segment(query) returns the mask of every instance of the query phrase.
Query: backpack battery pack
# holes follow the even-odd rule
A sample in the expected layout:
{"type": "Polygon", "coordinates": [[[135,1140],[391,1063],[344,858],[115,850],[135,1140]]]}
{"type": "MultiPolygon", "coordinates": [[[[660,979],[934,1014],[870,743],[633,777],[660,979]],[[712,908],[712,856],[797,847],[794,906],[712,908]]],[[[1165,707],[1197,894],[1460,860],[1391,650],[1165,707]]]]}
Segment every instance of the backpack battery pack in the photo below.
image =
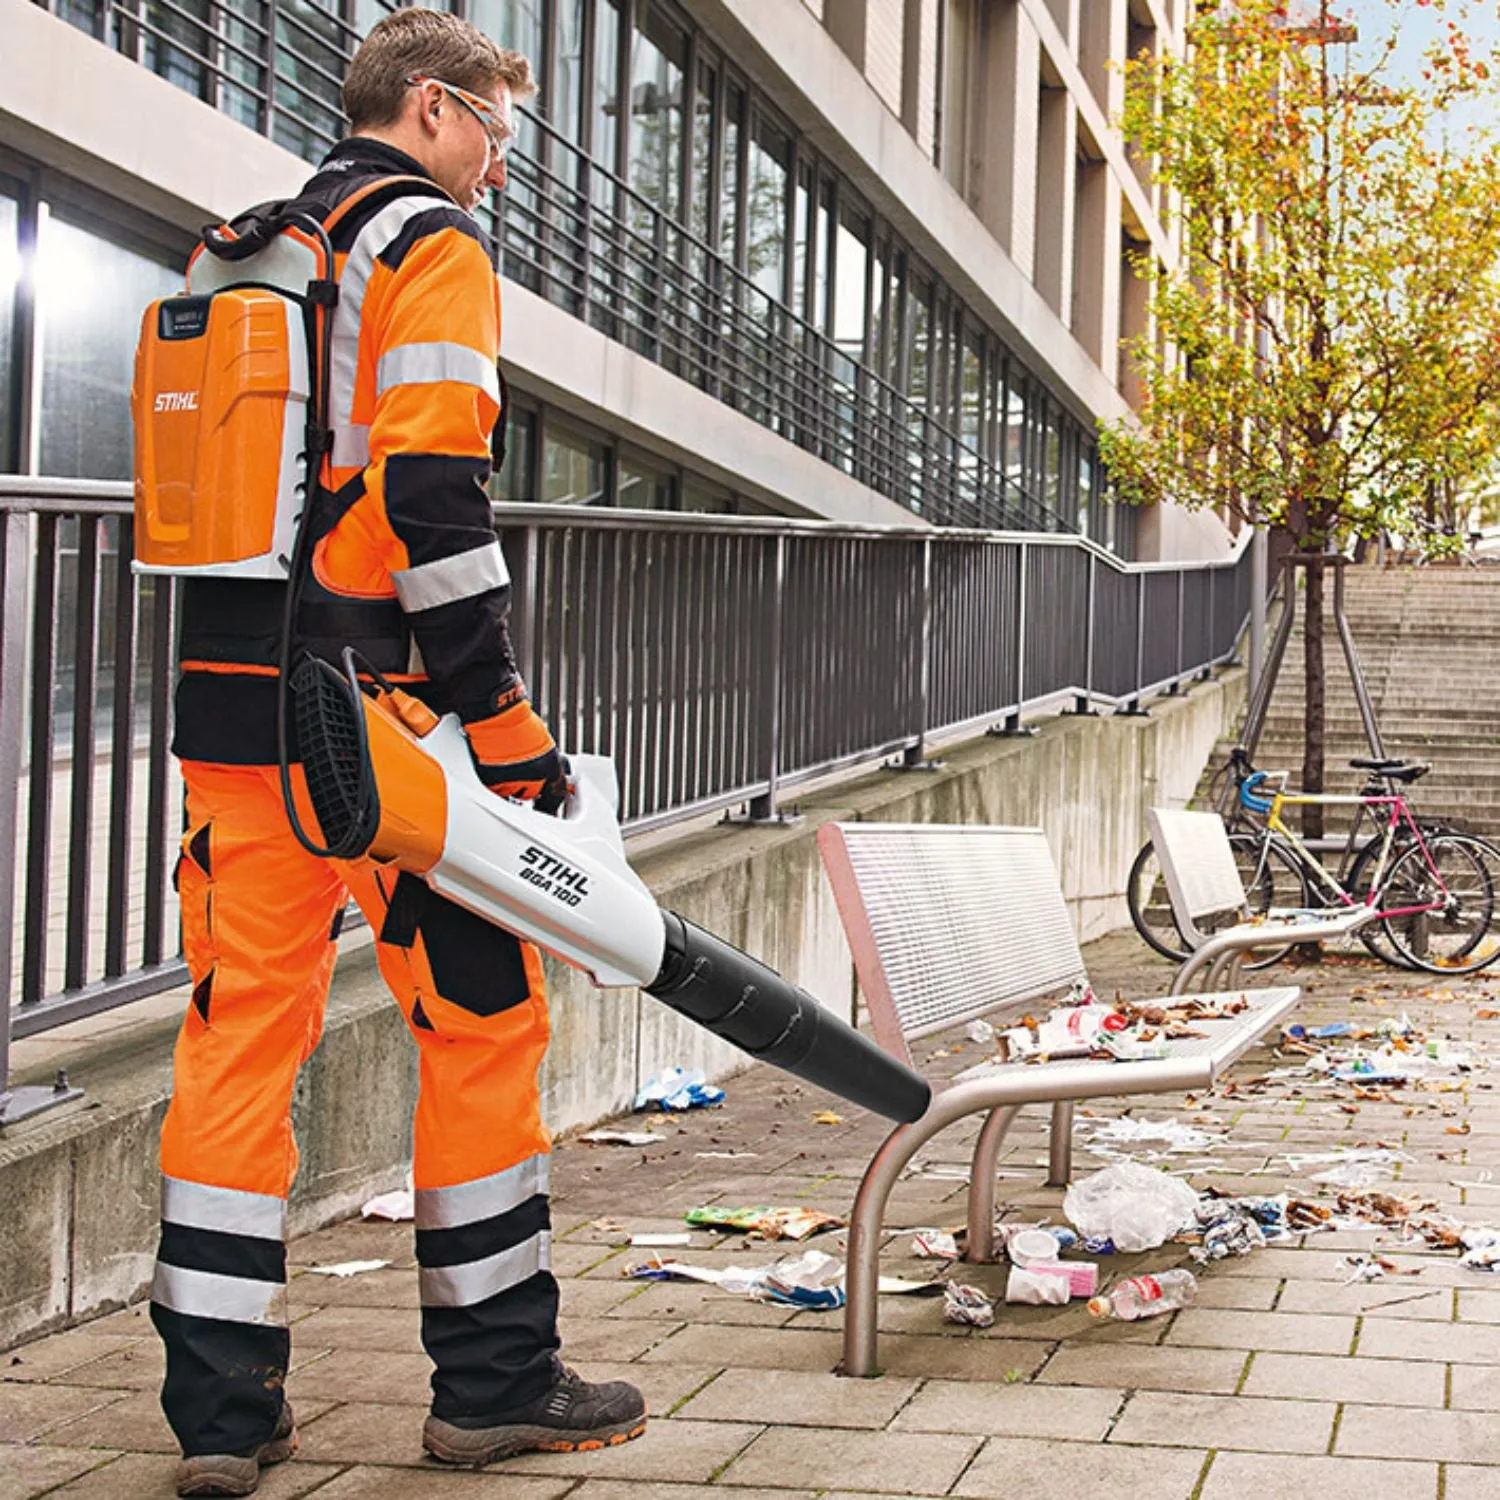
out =
{"type": "Polygon", "coordinates": [[[301,304],[269,286],[242,284],[156,301],[144,313],[137,351],[132,396],[136,445],[134,478],[136,571],[144,573],[282,580],[288,576],[306,482],[305,450],[310,387],[308,344],[301,304]]]}

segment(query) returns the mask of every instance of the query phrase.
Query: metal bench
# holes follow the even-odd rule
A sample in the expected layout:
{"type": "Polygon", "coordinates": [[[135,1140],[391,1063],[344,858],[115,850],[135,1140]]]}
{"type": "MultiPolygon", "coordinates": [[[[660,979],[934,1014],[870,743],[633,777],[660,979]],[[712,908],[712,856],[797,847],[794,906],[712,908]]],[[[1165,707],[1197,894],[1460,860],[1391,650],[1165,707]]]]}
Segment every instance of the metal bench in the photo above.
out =
{"type": "Polygon", "coordinates": [[[1329,910],[1275,910],[1215,931],[1204,925],[1209,919],[1231,913],[1250,918],[1245,890],[1223,820],[1218,814],[1152,807],[1146,816],[1149,833],[1168,891],[1176,924],[1191,952],[1170,987],[1173,994],[1184,994],[1197,981],[1218,988],[1237,984],[1239,960],[1244,952],[1258,947],[1339,939],[1352,934],[1376,918],[1377,908],[1360,905],[1329,910]]]}
{"type": "MultiPolygon", "coordinates": [[[[863,823],[825,825],[819,843],[878,1042],[895,1055],[911,1063],[910,1042],[961,1023],[1060,997],[1087,972],[1051,854],[1041,829],[863,823]]],[[[1297,987],[1245,991],[1251,1008],[1229,1019],[1194,1023],[1203,1037],[1172,1041],[1166,1058],[1133,1062],[1089,1059],[989,1065],[970,1070],[939,1091],[922,1119],[892,1131],[862,1177],[851,1218],[843,1372],[857,1377],[876,1373],[878,1256],[884,1213],[890,1192],[917,1150],[947,1125],[975,1112],[987,1115],[974,1147],[969,1185],[967,1260],[993,1258],[997,1158],[1007,1130],[1022,1104],[1052,1103],[1049,1182],[1064,1183],[1069,1175],[1073,1102],[1097,1097],[1204,1089],[1263,1032],[1296,1005],[1297,987]]]]}

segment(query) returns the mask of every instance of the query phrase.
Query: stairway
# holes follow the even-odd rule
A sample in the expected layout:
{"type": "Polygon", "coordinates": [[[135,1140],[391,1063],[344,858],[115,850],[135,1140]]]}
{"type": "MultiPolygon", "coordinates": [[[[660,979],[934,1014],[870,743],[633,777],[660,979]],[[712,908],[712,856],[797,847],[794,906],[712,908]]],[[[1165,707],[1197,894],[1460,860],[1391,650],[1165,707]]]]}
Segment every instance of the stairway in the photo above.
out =
{"type": "MultiPolygon", "coordinates": [[[[1444,567],[1382,569],[1372,565],[1348,568],[1345,589],[1346,611],[1387,755],[1430,762],[1434,769],[1413,788],[1413,801],[1421,812],[1493,837],[1500,830],[1500,570],[1444,567]]],[[[1350,757],[1370,755],[1332,612],[1333,580],[1326,587],[1325,658],[1327,665],[1325,787],[1328,792],[1357,793],[1364,775],[1348,767],[1350,757]]],[[[1255,759],[1259,768],[1291,771],[1291,786],[1299,784],[1304,742],[1303,639],[1304,595],[1299,596],[1297,622],[1287,648],[1255,759]]],[[[1328,817],[1330,832],[1348,825],[1343,817],[1328,817]]],[[[1213,765],[1221,765],[1228,746],[1221,746],[1213,765]]]]}

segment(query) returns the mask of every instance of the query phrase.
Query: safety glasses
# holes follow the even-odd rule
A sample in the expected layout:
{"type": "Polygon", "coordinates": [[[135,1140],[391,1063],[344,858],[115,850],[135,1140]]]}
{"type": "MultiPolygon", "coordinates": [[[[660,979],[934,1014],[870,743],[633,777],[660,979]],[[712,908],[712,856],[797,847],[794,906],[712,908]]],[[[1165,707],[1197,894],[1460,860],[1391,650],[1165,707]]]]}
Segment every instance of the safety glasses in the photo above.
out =
{"type": "Polygon", "coordinates": [[[405,80],[409,87],[431,83],[436,84],[471,112],[479,121],[495,153],[502,158],[507,154],[515,138],[516,132],[513,122],[490,101],[469,91],[440,79],[424,76],[413,76],[405,80]]]}

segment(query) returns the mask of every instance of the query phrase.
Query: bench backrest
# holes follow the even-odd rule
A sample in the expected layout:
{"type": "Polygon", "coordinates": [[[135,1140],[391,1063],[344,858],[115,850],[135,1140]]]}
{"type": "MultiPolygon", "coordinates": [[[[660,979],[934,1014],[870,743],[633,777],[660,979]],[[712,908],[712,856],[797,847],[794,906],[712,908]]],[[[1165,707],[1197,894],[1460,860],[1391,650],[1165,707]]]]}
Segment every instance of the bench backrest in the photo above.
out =
{"type": "Polygon", "coordinates": [[[1218,814],[1151,807],[1146,814],[1148,828],[1180,930],[1195,948],[1207,938],[1198,920],[1227,912],[1246,911],[1246,894],[1223,819],[1218,814]]]}
{"type": "Polygon", "coordinates": [[[879,1043],[893,1054],[910,1062],[909,1041],[1000,1009],[1059,994],[1087,973],[1046,838],[1040,829],[869,822],[825,825],[817,837],[879,1043]]]}

